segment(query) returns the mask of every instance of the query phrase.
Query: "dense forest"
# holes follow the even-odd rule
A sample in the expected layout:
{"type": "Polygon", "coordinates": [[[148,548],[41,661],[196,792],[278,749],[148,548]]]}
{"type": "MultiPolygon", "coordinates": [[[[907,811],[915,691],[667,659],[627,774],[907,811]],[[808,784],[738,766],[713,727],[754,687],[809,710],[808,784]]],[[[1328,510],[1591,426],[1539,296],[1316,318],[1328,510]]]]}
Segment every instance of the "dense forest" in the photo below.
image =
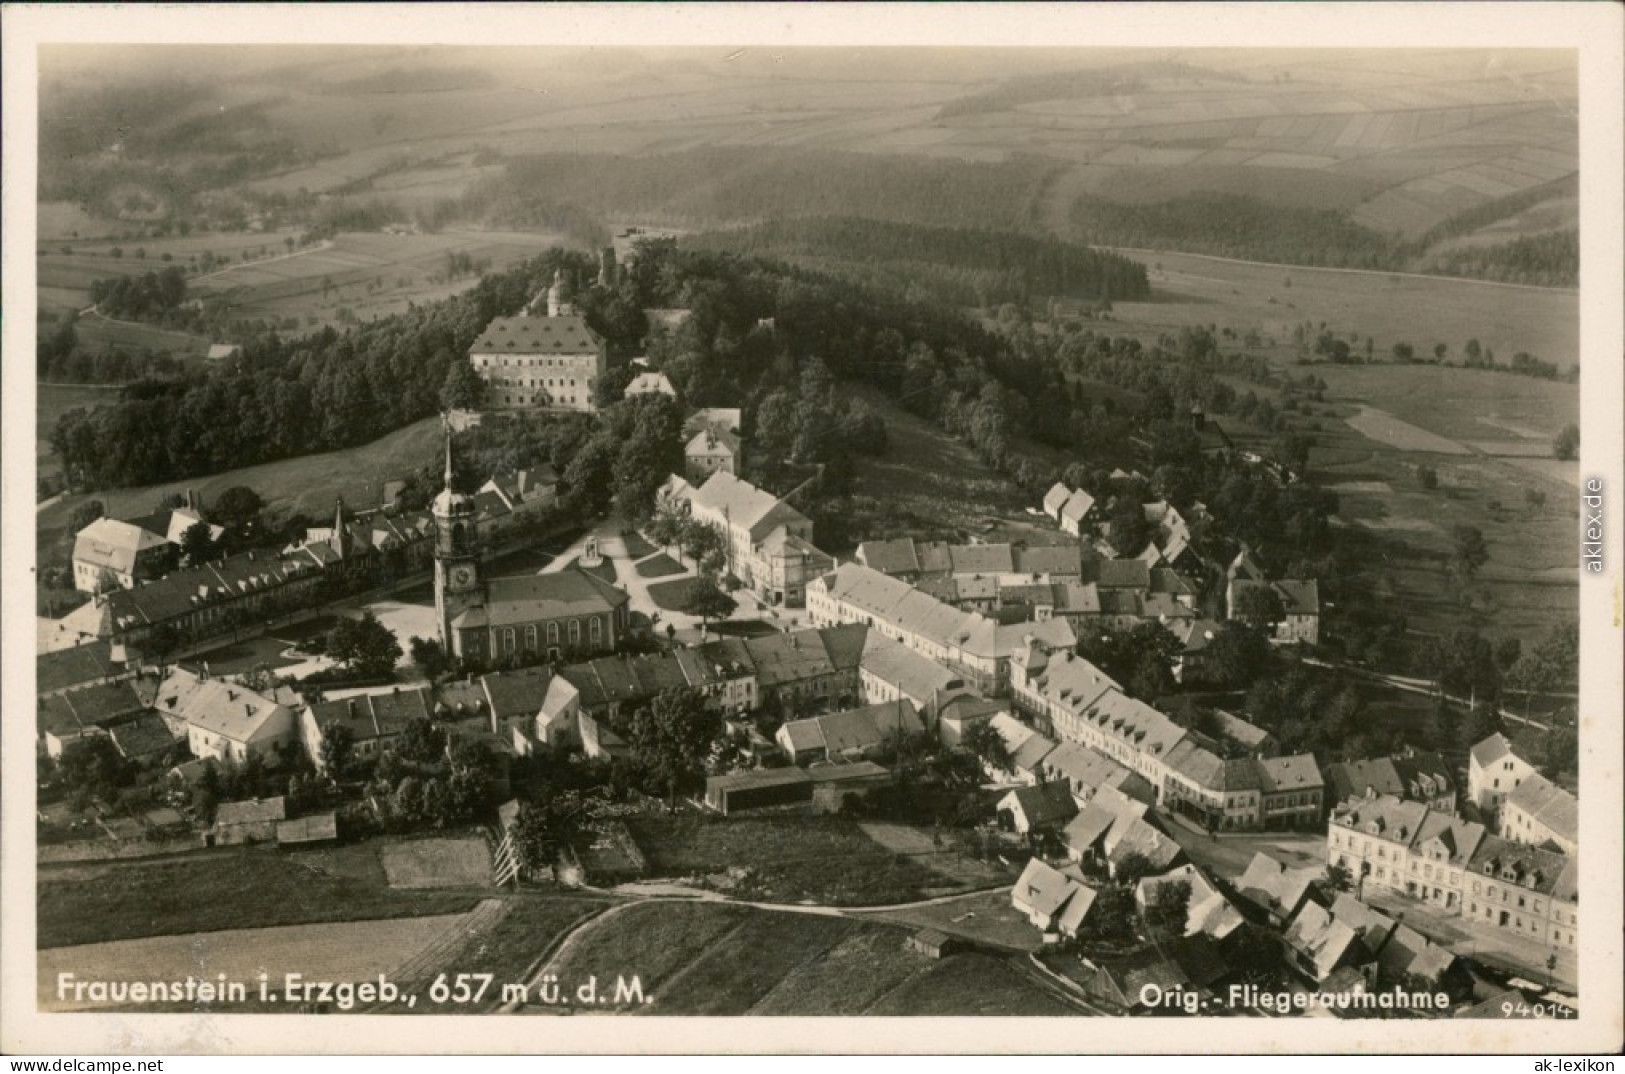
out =
{"type": "Polygon", "coordinates": [[[774,258],[823,267],[904,293],[919,287],[948,305],[985,307],[1010,302],[1023,303],[1049,296],[1105,301],[1150,297],[1144,265],[1121,256],[1050,238],[955,228],[934,228],[848,217],[819,217],[776,221],[734,231],[710,232],[685,240],[685,245],[774,258]]]}
{"type": "MultiPolygon", "coordinates": [[[[1095,245],[1169,249],[1277,263],[1384,271],[1425,271],[1437,274],[1546,286],[1576,286],[1578,279],[1578,238],[1574,230],[1517,239],[1501,244],[1429,254],[1432,244],[1469,232],[1522,211],[1533,203],[1518,195],[1492,202],[1453,217],[1414,241],[1376,231],[1354,221],[1346,211],[1270,204],[1246,195],[1195,193],[1151,204],[1125,204],[1088,196],[1073,203],[1072,222],[1080,231],[1080,240],[1095,245]]],[[[1561,184],[1549,184],[1536,190],[1552,194],[1561,184]]]]}

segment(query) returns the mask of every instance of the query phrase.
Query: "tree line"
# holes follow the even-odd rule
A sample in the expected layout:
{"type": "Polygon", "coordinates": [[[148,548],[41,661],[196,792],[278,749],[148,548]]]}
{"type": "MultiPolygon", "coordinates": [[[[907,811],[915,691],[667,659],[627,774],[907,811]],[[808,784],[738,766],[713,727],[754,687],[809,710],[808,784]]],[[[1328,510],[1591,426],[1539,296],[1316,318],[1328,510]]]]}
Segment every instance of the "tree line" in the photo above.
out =
{"type": "Polygon", "coordinates": [[[773,221],[738,230],[707,233],[688,241],[689,245],[798,261],[809,259],[817,267],[834,261],[843,275],[857,269],[899,290],[923,285],[937,297],[953,305],[989,306],[1006,302],[1027,302],[1042,296],[1063,296],[1094,300],[1143,300],[1151,294],[1144,266],[1125,257],[1048,237],[947,227],[932,227],[851,217],[821,217],[773,221]]]}
{"type": "Polygon", "coordinates": [[[1309,208],[1268,203],[1248,195],[1208,192],[1196,192],[1148,204],[1121,203],[1091,196],[1076,200],[1070,218],[1084,242],[1100,245],[1170,249],[1268,262],[1381,271],[1422,271],[1442,275],[1548,286],[1574,286],[1578,279],[1578,232],[1573,229],[1520,238],[1503,243],[1430,253],[1432,244],[1520,211],[1522,202],[1497,201],[1481,207],[1463,224],[1448,220],[1417,240],[1379,231],[1358,223],[1346,210],[1309,208]]]}

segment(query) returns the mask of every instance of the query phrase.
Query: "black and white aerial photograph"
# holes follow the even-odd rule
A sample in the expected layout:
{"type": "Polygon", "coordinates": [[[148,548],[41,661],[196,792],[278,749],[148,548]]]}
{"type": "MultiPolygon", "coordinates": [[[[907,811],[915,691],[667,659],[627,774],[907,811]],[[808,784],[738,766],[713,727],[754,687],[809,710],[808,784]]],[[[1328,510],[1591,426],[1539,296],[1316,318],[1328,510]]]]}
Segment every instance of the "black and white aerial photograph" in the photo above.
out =
{"type": "Polygon", "coordinates": [[[6,466],[8,505],[33,481],[34,527],[8,526],[8,803],[8,885],[35,923],[5,982],[28,1016],[197,1014],[224,1040],[234,1015],[275,1016],[283,1038],[353,1015],[373,1048],[420,1015],[460,1015],[473,1043],[527,1015],[614,1043],[651,1016],[905,1018],[1018,1018],[1085,1050],[1084,1018],[1147,1050],[1181,1018],[1280,1041],[1422,1039],[1443,1019],[1538,1024],[1559,1037],[1585,1014],[1618,1020],[1618,979],[1593,991],[1586,950],[1619,957],[1618,903],[1580,904],[1599,870],[1617,882],[1618,764],[1586,743],[1618,732],[1619,689],[1584,702],[1582,591],[1617,602],[1616,470],[1617,428],[1582,424],[1582,388],[1620,355],[1582,345],[1584,67],[1579,47],[1113,44],[1061,33],[1031,45],[890,43],[854,28],[849,44],[502,43],[324,41],[31,43],[37,110],[26,234],[5,249],[32,282],[8,309],[6,421],[35,422],[6,466]],[[1615,842],[1579,847],[1590,814],[1613,818],[1615,842]],[[35,721],[21,719],[32,642],[35,721]]]}

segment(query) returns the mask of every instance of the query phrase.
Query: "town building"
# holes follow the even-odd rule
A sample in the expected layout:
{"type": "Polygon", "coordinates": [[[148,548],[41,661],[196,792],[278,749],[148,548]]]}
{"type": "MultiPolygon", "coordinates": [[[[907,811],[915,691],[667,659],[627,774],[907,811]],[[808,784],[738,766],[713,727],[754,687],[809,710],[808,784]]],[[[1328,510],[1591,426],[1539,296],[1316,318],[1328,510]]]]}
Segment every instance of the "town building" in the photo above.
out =
{"type": "Polygon", "coordinates": [[[1525,777],[1506,798],[1500,813],[1498,831],[1500,835],[1513,841],[1538,846],[1552,843],[1568,855],[1577,854],[1578,807],[1576,798],[1566,790],[1552,783],[1537,772],[1525,777]]]}
{"type": "Polygon", "coordinates": [[[776,606],[803,607],[809,582],[832,566],[833,560],[812,544],[813,523],[784,501],[765,492],[725,470],[717,470],[698,488],[674,474],[661,489],[661,501],[685,504],[691,517],[718,527],[723,535],[729,573],[747,586],[764,603],[776,606]]]}
{"type": "Polygon", "coordinates": [[[1496,827],[1501,807],[1507,797],[1527,778],[1536,773],[1535,767],[1515,752],[1510,741],[1502,733],[1496,733],[1473,746],[1469,754],[1468,785],[1468,797],[1492,827],[1496,827]]]}
{"type": "Polygon", "coordinates": [[[1338,803],[1350,798],[1389,795],[1403,800],[1423,803],[1431,809],[1449,813],[1455,812],[1457,805],[1456,787],[1448,766],[1437,753],[1407,748],[1404,752],[1390,757],[1333,763],[1325,769],[1325,778],[1330,801],[1338,803]]]}
{"type": "Polygon", "coordinates": [[[1098,894],[1073,867],[1058,870],[1036,857],[1028,862],[1021,875],[1011,889],[1011,906],[1047,936],[1076,937],[1086,921],[1098,894]]]}
{"type": "Polygon", "coordinates": [[[1185,864],[1164,874],[1142,878],[1136,885],[1135,902],[1141,913],[1154,904],[1159,890],[1166,884],[1185,883],[1189,893],[1186,924],[1183,936],[1202,934],[1221,942],[1244,923],[1245,917],[1209,880],[1204,872],[1194,864],[1185,864]]]}
{"type": "Polygon", "coordinates": [[[1542,944],[1573,950],[1578,947],[1578,858],[1549,848],[1525,845],[1494,835],[1486,835],[1479,843],[1466,870],[1465,916],[1542,944]]]}
{"type": "Polygon", "coordinates": [[[1067,785],[1061,782],[1027,784],[1012,789],[996,802],[995,813],[1001,826],[1019,835],[1053,832],[1057,833],[1078,814],[1078,807],[1067,785]]]}
{"type": "Polygon", "coordinates": [[[815,623],[863,623],[961,675],[970,687],[985,696],[1000,697],[1008,691],[1011,655],[1034,644],[1047,649],[1069,649],[1076,644],[1076,636],[1065,622],[1002,624],[978,613],[957,609],[895,578],[858,563],[844,563],[809,585],[806,604],[815,623]]]}
{"type": "Polygon", "coordinates": [[[1320,606],[1318,583],[1314,580],[1281,579],[1273,581],[1232,577],[1227,589],[1227,606],[1230,618],[1239,618],[1242,605],[1246,602],[1245,594],[1254,591],[1266,591],[1274,594],[1280,605],[1280,617],[1268,626],[1271,638],[1278,643],[1292,643],[1319,644],[1320,606]]]}
{"type": "Polygon", "coordinates": [[[1079,537],[1092,512],[1095,504],[1095,498],[1085,491],[1071,489],[1064,483],[1058,482],[1047,491],[1043,501],[1044,513],[1059,524],[1063,531],[1079,537]]]}
{"type": "Polygon", "coordinates": [[[1315,885],[1321,870],[1310,868],[1292,868],[1262,852],[1257,852],[1235,886],[1235,892],[1238,898],[1271,925],[1280,927],[1297,915],[1306,901],[1316,897],[1315,885]]]}
{"type": "Polygon", "coordinates": [[[349,733],[352,755],[358,761],[371,760],[399,741],[409,723],[415,719],[433,719],[432,699],[428,688],[395,688],[383,692],[370,693],[306,705],[301,714],[299,724],[300,736],[309,758],[318,771],[325,771],[324,743],[334,727],[344,727],[349,733]]]}
{"type": "Polygon", "coordinates": [[[104,517],[91,522],[76,534],[72,556],[74,587],[81,592],[96,593],[116,586],[128,589],[161,576],[174,562],[176,549],[164,538],[131,523],[104,517]]]}
{"type": "Polygon", "coordinates": [[[283,763],[283,751],[300,746],[298,720],[295,713],[296,695],[267,697],[235,682],[200,675],[174,667],[158,685],[152,706],[177,734],[184,734],[193,757],[244,763],[254,756],[273,767],[283,763]]]}
{"type": "Polygon", "coordinates": [[[655,370],[646,370],[634,376],[624,391],[625,397],[630,398],[643,395],[663,395],[674,400],[677,396],[676,390],[665,373],[655,370]]]}
{"type": "Polygon", "coordinates": [[[843,761],[876,760],[885,756],[900,736],[924,734],[924,726],[912,704],[904,699],[810,718],[787,721],[776,731],[775,740],[790,763],[803,766],[822,761],[843,761]]]}
{"type": "Polygon", "coordinates": [[[692,484],[703,484],[711,475],[719,472],[737,475],[741,467],[742,447],[738,436],[726,430],[705,428],[694,432],[688,437],[684,445],[685,477],[692,484]]]}
{"type": "Polygon", "coordinates": [[[907,698],[930,726],[936,726],[939,707],[948,699],[964,695],[967,689],[964,679],[957,673],[879,632],[865,629],[866,637],[859,665],[859,679],[864,703],[876,703],[907,698]]]}

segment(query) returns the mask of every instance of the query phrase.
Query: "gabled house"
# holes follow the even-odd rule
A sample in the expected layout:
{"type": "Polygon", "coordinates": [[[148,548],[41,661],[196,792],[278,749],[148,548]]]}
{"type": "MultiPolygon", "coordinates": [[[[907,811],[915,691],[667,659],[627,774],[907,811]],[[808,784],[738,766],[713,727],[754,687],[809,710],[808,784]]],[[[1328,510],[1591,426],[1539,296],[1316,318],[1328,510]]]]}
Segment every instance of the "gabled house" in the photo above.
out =
{"type": "Polygon", "coordinates": [[[1195,864],[1185,864],[1164,874],[1142,878],[1136,885],[1135,901],[1142,914],[1154,903],[1159,890],[1166,884],[1185,883],[1188,889],[1187,918],[1184,935],[1203,934],[1216,941],[1224,940],[1246,920],[1243,916],[1213,885],[1195,864]]]}
{"type": "Polygon", "coordinates": [[[924,726],[910,701],[901,699],[894,701],[807,719],[787,721],[777,732],[775,739],[787,758],[794,764],[805,765],[818,761],[873,760],[883,756],[896,735],[924,734],[924,726]]]}
{"type": "Polygon", "coordinates": [[[1576,797],[1538,773],[1530,773],[1505,799],[1500,818],[1500,834],[1506,838],[1533,845],[1553,844],[1570,856],[1577,854],[1578,808],[1576,797]]]}
{"type": "Polygon", "coordinates": [[[1183,851],[1175,840],[1164,832],[1148,816],[1141,816],[1120,829],[1115,825],[1107,833],[1103,842],[1110,874],[1115,878],[1119,875],[1125,863],[1133,859],[1143,860],[1151,874],[1162,874],[1184,861],[1183,851]]]}
{"type": "Polygon", "coordinates": [[[173,564],[175,549],[166,538],[127,522],[104,517],[95,520],[77,533],[72,554],[72,563],[75,588],[81,592],[94,593],[114,586],[129,589],[162,575],[173,564]]]}
{"type": "Polygon", "coordinates": [[[1056,832],[1078,813],[1078,808],[1065,784],[1057,782],[1036,784],[1012,789],[998,801],[995,811],[1001,825],[1021,836],[1033,833],[1056,832]]]}
{"type": "Polygon", "coordinates": [[[395,688],[387,692],[365,694],[307,705],[301,715],[299,727],[306,753],[318,771],[325,770],[324,743],[333,728],[342,726],[349,732],[354,757],[362,761],[377,756],[397,742],[413,719],[431,719],[433,710],[430,693],[426,688],[395,688]]]}
{"type": "Polygon", "coordinates": [[[1058,870],[1033,857],[1011,889],[1011,903],[1014,909],[1026,916],[1030,923],[1048,936],[1053,934],[1074,938],[1085,922],[1097,896],[1097,891],[1086,883],[1081,874],[1069,870],[1058,870]]]}
{"type": "Polygon", "coordinates": [[[1062,840],[1072,861],[1101,860],[1106,853],[1107,839],[1111,838],[1111,847],[1118,845],[1119,835],[1144,817],[1148,807],[1146,803],[1134,800],[1112,787],[1102,786],[1063,829],[1062,840]]]}
{"type": "Polygon", "coordinates": [[[1536,773],[1535,766],[1516,754],[1510,741],[1501,733],[1496,733],[1473,746],[1469,754],[1468,787],[1469,798],[1493,826],[1497,825],[1500,808],[1508,796],[1527,778],[1536,773]]]}
{"type": "Polygon", "coordinates": [[[253,755],[273,766],[281,762],[280,749],[299,746],[299,727],[291,696],[287,701],[257,693],[235,683],[205,677],[177,668],[170,671],[157,688],[153,708],[178,733],[184,733],[194,757],[246,762],[253,755]]]}
{"type": "Polygon", "coordinates": [[[1319,870],[1308,868],[1291,868],[1262,852],[1255,854],[1247,869],[1235,885],[1236,895],[1270,924],[1279,927],[1296,916],[1306,902],[1315,896],[1314,885],[1320,874],[1319,870]]]}

